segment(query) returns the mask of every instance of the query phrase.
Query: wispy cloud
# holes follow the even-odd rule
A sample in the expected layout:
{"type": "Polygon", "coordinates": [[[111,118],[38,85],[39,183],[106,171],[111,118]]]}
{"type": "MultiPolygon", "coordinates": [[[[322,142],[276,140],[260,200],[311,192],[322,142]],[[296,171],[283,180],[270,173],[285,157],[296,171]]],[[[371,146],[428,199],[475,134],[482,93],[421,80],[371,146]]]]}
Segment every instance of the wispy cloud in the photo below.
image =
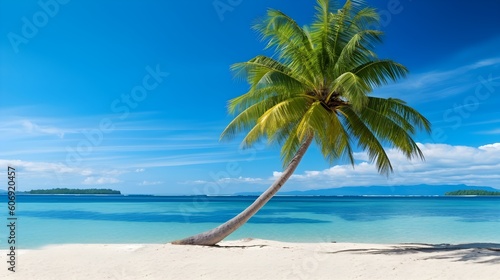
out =
{"type": "Polygon", "coordinates": [[[489,120],[476,122],[472,122],[462,125],[465,126],[471,126],[488,125],[498,123],[500,123],[500,119],[493,119],[489,120]]]}
{"type": "Polygon", "coordinates": [[[11,165],[23,171],[27,175],[35,173],[48,173],[69,174],[87,176],[92,174],[95,172],[91,169],[87,168],[74,167],[70,167],[62,163],[38,162],[31,161],[13,160],[0,159],[0,166],[6,166],[11,165]]]}
{"type": "Polygon", "coordinates": [[[256,178],[246,177],[238,176],[240,177],[233,178],[227,177],[218,179],[213,181],[200,180],[188,181],[182,183],[185,184],[189,184],[202,185],[210,183],[215,183],[221,185],[225,184],[242,183],[248,183],[267,184],[269,181],[269,179],[256,178]]]}
{"type": "Polygon", "coordinates": [[[161,181],[147,181],[145,180],[140,183],[137,185],[144,186],[151,186],[163,184],[163,182],[161,181]]]}
{"type": "Polygon", "coordinates": [[[455,68],[442,64],[440,69],[425,72],[412,74],[407,78],[396,84],[386,86],[381,89],[376,91],[377,95],[384,97],[402,96],[405,100],[413,104],[431,102],[441,99],[447,98],[465,93],[475,88],[481,83],[478,77],[486,72],[491,73],[491,67],[496,67],[500,62],[500,57],[493,57],[475,61],[463,66],[455,68]]]}
{"type": "Polygon", "coordinates": [[[474,69],[483,67],[488,66],[500,64],[500,57],[496,57],[494,58],[490,58],[481,60],[471,65],[470,64],[470,68],[474,69]]]}
{"type": "Polygon", "coordinates": [[[39,138],[45,136],[55,136],[59,138],[63,138],[67,134],[71,134],[79,132],[75,129],[69,128],[63,125],[59,120],[42,118],[24,118],[5,118],[0,125],[0,132],[5,135],[9,138],[28,139],[39,138]]]}
{"type": "MultiPolygon", "coordinates": [[[[128,170],[122,169],[115,169],[111,168],[107,169],[83,167],[72,167],[62,163],[40,162],[33,161],[13,160],[0,159],[0,167],[12,166],[22,173],[22,178],[29,179],[45,178],[52,177],[54,180],[61,177],[74,179],[83,178],[83,184],[95,183],[96,184],[116,182],[113,178],[129,172],[128,170]]],[[[53,181],[55,184],[57,181],[53,181]]]]}
{"type": "Polygon", "coordinates": [[[159,157],[145,159],[141,162],[136,163],[136,166],[140,168],[163,167],[182,166],[197,165],[204,164],[221,163],[225,163],[233,161],[238,160],[238,154],[233,151],[224,151],[204,152],[194,153],[179,155],[159,157]]]}
{"type": "MultiPolygon", "coordinates": [[[[130,114],[127,120],[119,121],[113,121],[113,115],[92,115],[57,118],[42,117],[31,114],[29,108],[22,107],[13,115],[12,110],[0,109],[0,116],[4,120],[0,124],[0,131],[8,135],[14,135],[17,137],[29,139],[45,135],[52,135],[62,138],[69,134],[75,134],[78,139],[78,134],[83,137],[85,132],[87,132],[101,129],[100,125],[101,121],[105,120],[110,121],[111,126],[107,129],[106,136],[114,138],[129,139],[133,135],[137,137],[138,134],[132,132],[141,132],[145,133],[152,132],[158,133],[151,139],[164,140],[172,139],[177,140],[203,141],[207,139],[207,132],[217,131],[221,131],[221,127],[215,127],[214,123],[199,124],[201,123],[177,122],[170,122],[167,124],[155,118],[155,113],[147,112],[130,114]]],[[[218,135],[211,135],[215,133],[210,133],[209,137],[217,139],[218,135]]]]}
{"type": "Polygon", "coordinates": [[[85,185],[96,185],[115,184],[120,183],[121,181],[115,178],[109,177],[87,177],[82,183],[85,185]]]}
{"type": "Polygon", "coordinates": [[[60,138],[63,138],[66,131],[55,127],[43,126],[38,125],[29,120],[25,120],[21,122],[21,123],[25,130],[29,133],[41,134],[56,135],[60,138]]]}
{"type": "Polygon", "coordinates": [[[132,167],[136,169],[151,167],[161,167],[206,164],[227,161],[234,157],[234,152],[237,148],[237,143],[222,145],[218,140],[218,130],[214,130],[214,123],[200,124],[191,124],[187,123],[167,124],[163,123],[158,119],[142,119],[152,117],[151,114],[143,113],[130,116],[127,120],[116,124],[111,131],[107,132],[98,131],[98,123],[107,115],[88,116],[77,118],[56,119],[15,115],[0,124],[0,132],[9,137],[0,139],[0,145],[5,148],[4,157],[10,157],[16,159],[22,159],[26,162],[47,162],[52,170],[61,169],[69,170],[73,167],[73,163],[64,164],[67,160],[70,153],[74,159],[76,153],[82,164],[95,167],[99,165],[124,166],[132,167]],[[53,161],[62,162],[62,164],[57,164],[53,161]],[[80,150],[84,152],[74,152],[80,150]]]}
{"type": "Polygon", "coordinates": [[[494,129],[483,131],[476,132],[479,134],[496,135],[499,135],[500,133],[500,128],[496,129],[494,129]]]}

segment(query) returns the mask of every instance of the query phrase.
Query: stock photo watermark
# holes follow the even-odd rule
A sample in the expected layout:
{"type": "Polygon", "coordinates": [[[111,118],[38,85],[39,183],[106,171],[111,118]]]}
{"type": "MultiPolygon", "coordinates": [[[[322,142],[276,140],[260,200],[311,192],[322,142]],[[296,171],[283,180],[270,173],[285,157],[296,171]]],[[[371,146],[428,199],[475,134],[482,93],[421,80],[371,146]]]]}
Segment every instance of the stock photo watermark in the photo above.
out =
{"type": "MultiPolygon", "coordinates": [[[[163,82],[165,78],[169,76],[169,72],[164,72],[160,69],[160,65],[156,65],[155,68],[148,66],[145,69],[147,73],[142,79],[142,83],[134,87],[133,87],[129,93],[123,94],[111,102],[110,108],[113,113],[118,114],[117,119],[121,121],[125,120],[129,115],[132,109],[134,109],[148,97],[148,93],[154,90],[163,82]]],[[[102,118],[96,128],[82,131],[84,138],[77,143],[75,147],[66,147],[67,154],[66,157],[66,166],[76,166],[80,165],[84,158],[92,153],[95,147],[99,146],[104,139],[105,135],[111,133],[115,128],[115,122],[117,121],[110,118],[102,118]]]]}
{"type": "Polygon", "coordinates": [[[19,48],[21,44],[25,45],[39,33],[40,29],[44,28],[49,23],[50,19],[55,17],[59,12],[62,6],[70,2],[70,0],[39,0],[37,3],[40,9],[34,13],[30,18],[25,16],[21,18],[22,25],[19,33],[11,32],[8,33],[7,36],[12,47],[15,53],[19,53],[19,48]]]}
{"type": "Polygon", "coordinates": [[[243,1],[244,0],[216,0],[212,2],[212,4],[221,22],[225,20],[224,14],[228,12],[233,12],[237,6],[238,7],[243,1]]]}
{"type": "Polygon", "coordinates": [[[404,7],[399,0],[389,0],[386,5],[386,9],[382,9],[378,11],[378,12],[380,16],[380,25],[383,27],[387,27],[393,19],[393,15],[397,15],[403,12],[404,8],[404,7]]]}
{"type": "MultiPolygon", "coordinates": [[[[500,87],[500,77],[493,77],[493,74],[489,74],[487,78],[483,77],[482,75],[478,77],[478,83],[475,88],[474,93],[467,96],[459,103],[455,103],[452,108],[445,110],[442,118],[445,123],[451,124],[451,129],[454,130],[460,128],[465,120],[471,117],[472,113],[476,112],[480,108],[480,104],[488,99],[496,92],[496,88],[500,87]]],[[[447,140],[448,136],[444,128],[437,128],[432,134],[432,140],[437,143],[441,143],[447,140]]]]}
{"type": "Polygon", "coordinates": [[[286,279],[311,279],[311,275],[319,268],[321,263],[326,261],[330,256],[325,252],[327,248],[326,244],[331,243],[330,237],[326,238],[323,238],[323,240],[315,246],[313,255],[302,259],[300,265],[294,266],[290,269],[289,273],[286,275],[286,279]]]}
{"type": "Polygon", "coordinates": [[[15,273],[16,269],[17,255],[16,256],[17,249],[16,238],[17,234],[17,230],[16,199],[16,183],[17,179],[16,168],[9,166],[7,168],[7,185],[8,183],[7,196],[8,200],[7,203],[8,215],[6,223],[6,227],[8,228],[7,244],[8,242],[7,255],[6,253],[7,258],[8,270],[15,273]]]}

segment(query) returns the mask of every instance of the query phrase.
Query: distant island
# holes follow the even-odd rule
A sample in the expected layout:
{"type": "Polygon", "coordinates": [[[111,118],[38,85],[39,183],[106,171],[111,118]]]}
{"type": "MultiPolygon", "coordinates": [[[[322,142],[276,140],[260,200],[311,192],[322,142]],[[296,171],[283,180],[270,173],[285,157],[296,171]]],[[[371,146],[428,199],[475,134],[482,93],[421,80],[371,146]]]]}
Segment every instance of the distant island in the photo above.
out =
{"type": "Polygon", "coordinates": [[[458,190],[456,191],[446,192],[445,195],[450,196],[473,195],[486,196],[500,196],[500,192],[495,191],[475,190],[458,190]]]}
{"type": "Polygon", "coordinates": [[[121,195],[121,192],[117,190],[107,189],[79,189],[59,188],[55,188],[53,189],[43,189],[33,190],[25,192],[25,193],[30,194],[106,194],[121,195]]]}
{"type": "MultiPolygon", "coordinates": [[[[419,185],[399,186],[377,186],[355,187],[345,187],[331,188],[317,189],[298,191],[281,191],[276,195],[283,195],[292,196],[296,195],[301,196],[357,196],[443,196],[447,193],[459,190],[468,190],[479,191],[496,192],[500,191],[499,189],[483,186],[470,186],[462,184],[452,185],[428,185],[423,184],[419,185]]],[[[235,195],[259,195],[259,192],[244,192],[242,193],[238,193],[235,195]]]]}

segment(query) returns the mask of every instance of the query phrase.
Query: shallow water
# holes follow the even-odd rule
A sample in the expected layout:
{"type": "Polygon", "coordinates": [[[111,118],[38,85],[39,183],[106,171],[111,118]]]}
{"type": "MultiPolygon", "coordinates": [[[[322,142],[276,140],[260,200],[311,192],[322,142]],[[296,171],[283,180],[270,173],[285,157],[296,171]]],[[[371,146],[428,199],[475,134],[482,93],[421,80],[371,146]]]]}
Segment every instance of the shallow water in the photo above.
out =
{"type": "MultiPolygon", "coordinates": [[[[231,235],[228,239],[256,238],[295,242],[332,242],[397,243],[409,242],[428,243],[456,243],[487,242],[500,243],[500,197],[316,197],[275,197],[243,227],[231,235]]],[[[212,228],[232,217],[252,203],[255,198],[242,196],[204,197],[113,196],[41,195],[18,195],[16,209],[16,242],[18,248],[34,248],[51,244],[76,243],[164,243],[212,228]]],[[[7,203],[5,203],[5,211],[1,211],[1,219],[7,223],[7,203]]],[[[7,248],[6,238],[0,238],[0,248],[7,248]]],[[[9,236],[8,227],[0,231],[1,236],[9,236]]],[[[7,201],[5,196],[0,196],[0,201],[7,201]]]]}

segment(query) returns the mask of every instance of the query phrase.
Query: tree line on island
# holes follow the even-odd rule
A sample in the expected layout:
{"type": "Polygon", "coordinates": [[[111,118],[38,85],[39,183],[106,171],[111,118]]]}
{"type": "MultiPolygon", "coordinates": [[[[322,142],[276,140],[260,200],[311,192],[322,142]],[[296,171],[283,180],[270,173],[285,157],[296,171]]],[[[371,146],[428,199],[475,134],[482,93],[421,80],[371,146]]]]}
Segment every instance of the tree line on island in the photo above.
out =
{"type": "Polygon", "coordinates": [[[117,190],[107,189],[99,189],[95,188],[91,189],[79,189],[59,188],[55,188],[53,189],[41,189],[28,191],[25,193],[32,194],[106,194],[121,195],[121,192],[117,190]]]}
{"type": "Polygon", "coordinates": [[[456,191],[446,192],[445,195],[450,196],[473,195],[492,196],[496,196],[500,195],[500,192],[493,191],[477,190],[458,190],[456,191]]]}

